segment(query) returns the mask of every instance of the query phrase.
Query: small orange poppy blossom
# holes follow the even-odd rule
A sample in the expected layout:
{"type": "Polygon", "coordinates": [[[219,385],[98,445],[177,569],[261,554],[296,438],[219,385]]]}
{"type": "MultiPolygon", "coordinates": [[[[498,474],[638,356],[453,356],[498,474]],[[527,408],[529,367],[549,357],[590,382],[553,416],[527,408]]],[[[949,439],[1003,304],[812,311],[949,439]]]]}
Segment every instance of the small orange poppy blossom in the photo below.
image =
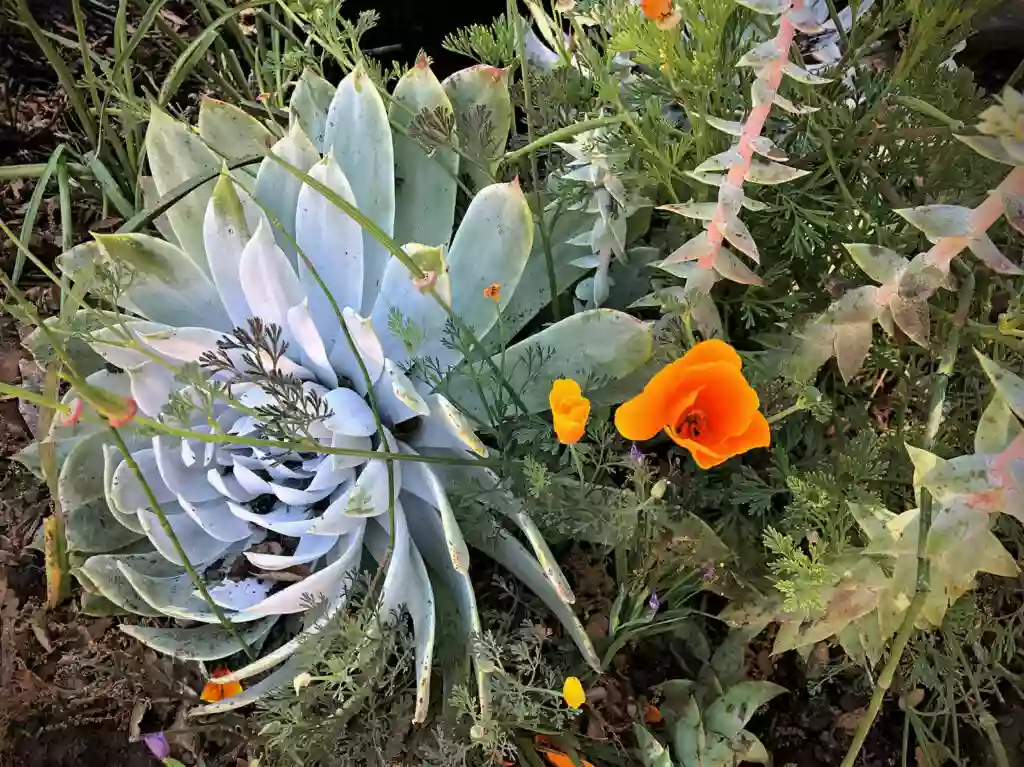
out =
{"type": "Polygon", "coordinates": [[[615,415],[616,428],[627,440],[640,441],[650,439],[663,429],[674,442],[689,451],[700,468],[707,469],[722,463],[729,458],[755,448],[770,446],[770,426],[759,410],[759,396],[742,375],[740,357],[730,345],[717,339],[700,342],[683,356],[654,375],[641,393],[618,408],[615,415]]]}
{"type": "Polygon", "coordinates": [[[500,300],[501,287],[499,283],[494,283],[484,288],[483,292],[484,296],[496,302],[500,300]]]}
{"type": "Polygon", "coordinates": [[[210,703],[233,697],[241,693],[243,689],[241,684],[237,681],[229,681],[222,683],[216,681],[217,678],[229,675],[230,671],[226,668],[222,667],[215,670],[212,675],[212,679],[205,684],[200,696],[201,700],[210,703]]]}
{"type": "Polygon", "coordinates": [[[558,379],[553,382],[549,398],[549,403],[553,416],[554,429],[559,442],[568,445],[574,444],[582,438],[590,412],[590,401],[582,395],[582,391],[578,383],[571,379],[558,379]]]}
{"type": "Polygon", "coordinates": [[[660,29],[670,29],[676,26],[681,19],[680,15],[673,5],[672,0],[641,0],[640,4],[643,14],[649,19],[653,20],[660,29]]]}
{"type": "Polygon", "coordinates": [[[645,709],[644,714],[644,722],[652,725],[661,723],[663,720],[663,716],[659,708],[653,704],[648,704],[645,709]]]}
{"type": "MultiPolygon", "coordinates": [[[[539,752],[543,754],[548,763],[557,767],[575,767],[573,761],[567,754],[552,749],[550,740],[546,736],[539,735],[535,737],[535,743],[539,752]]],[[[578,763],[583,767],[595,767],[592,763],[582,760],[578,763]]]]}

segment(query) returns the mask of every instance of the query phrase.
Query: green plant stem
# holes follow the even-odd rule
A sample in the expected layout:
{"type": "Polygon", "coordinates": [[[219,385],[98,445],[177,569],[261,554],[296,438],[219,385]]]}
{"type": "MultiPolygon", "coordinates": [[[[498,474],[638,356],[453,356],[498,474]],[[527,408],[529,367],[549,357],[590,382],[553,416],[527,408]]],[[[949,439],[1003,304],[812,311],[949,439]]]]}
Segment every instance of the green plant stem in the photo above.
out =
{"type": "MultiPolygon", "coordinates": [[[[849,37],[847,32],[840,22],[839,14],[836,7],[834,0],[826,0],[827,5],[830,18],[835,26],[844,50],[849,49],[849,37]]],[[[851,26],[853,23],[853,14],[851,9],[851,26]]]]}
{"type": "Polygon", "coordinates": [[[833,151],[831,137],[827,129],[819,125],[813,125],[822,141],[822,145],[827,157],[829,165],[844,197],[852,209],[858,211],[869,224],[873,224],[873,220],[869,213],[861,207],[851,193],[845,181],[833,151]]]}
{"type": "MultiPolygon", "coordinates": [[[[540,232],[545,259],[545,263],[551,298],[551,307],[553,319],[557,322],[562,318],[557,293],[557,280],[549,233],[544,218],[544,207],[541,201],[540,175],[536,152],[530,152],[531,186],[537,198],[537,221],[540,232]]],[[[511,22],[515,24],[515,36],[517,43],[517,52],[520,74],[522,81],[528,145],[534,145],[532,89],[526,57],[524,23],[517,11],[516,0],[507,0],[506,11],[511,22]]]]}
{"type": "MultiPolygon", "coordinates": [[[[45,172],[47,167],[47,163],[34,163],[32,164],[12,165],[0,166],[0,182],[4,182],[16,180],[28,180],[40,178],[45,172]]],[[[90,175],[88,168],[80,163],[66,163],[66,168],[76,176],[86,176],[90,175]]]]}
{"type": "Polygon", "coordinates": [[[771,425],[783,420],[789,416],[807,409],[802,403],[796,403],[771,416],[766,418],[768,424],[771,425]]]}
{"type": "Polygon", "coordinates": [[[980,724],[982,729],[989,741],[995,762],[997,767],[1011,767],[1006,750],[998,731],[994,717],[987,711],[983,710],[979,718],[980,724]]]}
{"type": "MultiPolygon", "coordinates": [[[[932,520],[933,498],[928,488],[920,489],[920,505],[917,548],[917,572],[915,593],[891,648],[887,661],[876,683],[868,708],[860,720],[852,741],[840,767],[853,767],[856,760],[890,687],[903,654],[916,626],[916,622],[930,593],[930,563],[927,556],[927,546],[932,520]]],[[[933,446],[941,421],[948,381],[954,367],[960,343],[961,330],[972,302],[975,284],[973,273],[969,272],[963,280],[958,297],[958,306],[935,377],[930,398],[928,422],[924,440],[924,448],[929,451],[933,446]]]]}
{"type": "Polygon", "coordinates": [[[255,655],[239,632],[236,625],[227,619],[222,607],[211,598],[203,579],[191,564],[185,551],[161,507],[152,489],[117,428],[110,425],[109,429],[114,440],[140,485],[160,523],[161,527],[170,540],[186,571],[203,598],[210,606],[222,626],[239,644],[250,661],[255,661],[255,655]]]}
{"type": "Polygon", "coordinates": [[[504,165],[512,164],[525,155],[535,152],[544,147],[563,140],[571,138],[580,133],[611,125],[621,124],[626,120],[620,115],[614,115],[585,120],[571,125],[562,127],[536,139],[521,148],[506,153],[501,160],[504,165]]]}

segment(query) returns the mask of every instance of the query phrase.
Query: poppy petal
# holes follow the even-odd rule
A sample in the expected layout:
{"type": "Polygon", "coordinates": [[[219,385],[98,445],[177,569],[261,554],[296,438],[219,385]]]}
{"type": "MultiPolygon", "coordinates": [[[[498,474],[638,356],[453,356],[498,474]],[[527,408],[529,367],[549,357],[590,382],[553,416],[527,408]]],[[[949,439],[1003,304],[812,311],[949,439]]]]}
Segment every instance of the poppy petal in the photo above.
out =
{"type": "Polygon", "coordinates": [[[222,685],[222,699],[230,698],[240,694],[243,690],[242,685],[237,681],[231,681],[222,685]]]}
{"type": "Polygon", "coordinates": [[[583,436],[585,432],[585,423],[573,420],[565,419],[556,419],[554,425],[554,429],[559,442],[563,444],[573,444],[579,441],[583,436]]]}
{"type": "Polygon", "coordinates": [[[571,379],[557,379],[552,384],[551,391],[549,397],[549,404],[553,410],[566,401],[572,401],[577,400],[582,397],[582,391],[578,383],[571,379]]]}
{"type": "Polygon", "coordinates": [[[687,366],[692,366],[720,362],[728,363],[738,369],[742,367],[742,361],[739,355],[732,346],[720,339],[710,339],[697,344],[688,351],[680,360],[685,362],[687,366]]]}
{"type": "Polygon", "coordinates": [[[222,685],[212,681],[206,683],[204,686],[200,696],[201,700],[208,703],[214,703],[220,701],[222,698],[222,685]]]}
{"type": "Polygon", "coordinates": [[[706,420],[708,434],[698,441],[709,446],[745,432],[750,424],[753,414],[757,412],[759,404],[757,393],[746,381],[739,370],[726,363],[717,363],[701,368],[706,371],[707,383],[702,389],[693,407],[703,412],[706,420]]]}
{"type": "Polygon", "coordinates": [[[770,426],[762,413],[756,411],[747,429],[742,433],[726,440],[714,447],[716,452],[731,455],[737,455],[756,448],[765,448],[770,446],[771,438],[770,426]]]}
{"type": "Polygon", "coordinates": [[[721,454],[693,440],[680,436],[674,429],[666,428],[666,433],[677,445],[689,451],[697,464],[702,469],[709,469],[722,463],[730,458],[732,454],[721,454]]]}

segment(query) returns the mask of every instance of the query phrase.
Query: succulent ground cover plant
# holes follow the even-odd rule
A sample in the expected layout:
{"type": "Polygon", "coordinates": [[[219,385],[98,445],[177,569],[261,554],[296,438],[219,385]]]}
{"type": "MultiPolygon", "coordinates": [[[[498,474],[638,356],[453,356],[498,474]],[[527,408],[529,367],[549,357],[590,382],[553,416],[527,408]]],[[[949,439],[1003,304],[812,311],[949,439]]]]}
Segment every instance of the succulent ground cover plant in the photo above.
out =
{"type": "MultiPolygon", "coordinates": [[[[204,715],[242,706],[301,673],[292,657],[303,637],[316,634],[345,603],[351,580],[370,561],[381,565],[377,610],[385,622],[407,610],[414,624],[417,686],[416,722],[425,719],[437,623],[437,590],[456,604],[465,645],[481,630],[469,572],[471,553],[444,489],[447,477],[458,471],[493,489],[499,479],[476,432],[508,414],[527,416],[545,408],[553,379],[567,376],[595,387],[617,380],[647,360],[651,344],[649,326],[617,311],[597,310],[575,315],[505,348],[481,345],[512,300],[533,251],[533,216],[517,182],[484,185],[472,199],[453,234],[458,157],[430,140],[431,129],[456,133],[465,110],[491,124],[497,143],[506,140],[494,110],[506,85],[499,69],[472,67],[439,84],[423,57],[389,96],[392,115],[367,70],[357,66],[336,89],[310,74],[302,78],[292,98],[290,126],[284,136],[236,108],[208,99],[201,105],[198,131],[155,108],[146,136],[155,192],[162,195],[204,172],[214,177],[186,194],[158,223],[166,239],[135,233],[102,235],[62,256],[61,266],[80,305],[65,321],[44,325],[30,341],[41,361],[55,356],[74,370],[71,389],[47,441],[62,457],[58,485],[75,574],[98,607],[187,622],[179,625],[123,625],[124,631],[160,651],[195,660],[215,660],[245,650],[251,661],[217,683],[273,672],[241,693],[195,710],[204,715]],[[267,154],[255,172],[243,160],[267,154]],[[390,121],[408,128],[393,135],[390,121]]],[[[507,516],[534,550],[500,527],[475,541],[553,608],[589,664],[598,666],[594,649],[571,609],[572,593],[542,538],[513,498],[507,516]]],[[[474,655],[480,707],[486,712],[489,698],[487,660],[474,655]]]]}

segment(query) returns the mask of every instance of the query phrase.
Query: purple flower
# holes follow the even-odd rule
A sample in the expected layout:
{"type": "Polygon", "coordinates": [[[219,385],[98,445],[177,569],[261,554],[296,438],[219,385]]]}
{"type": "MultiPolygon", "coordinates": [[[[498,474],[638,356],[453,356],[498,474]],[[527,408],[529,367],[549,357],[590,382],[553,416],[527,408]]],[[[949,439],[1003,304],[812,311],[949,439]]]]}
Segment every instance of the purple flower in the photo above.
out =
{"type": "Polygon", "coordinates": [[[641,451],[639,449],[635,443],[633,443],[629,452],[629,458],[631,463],[638,467],[642,466],[646,455],[641,451]]]}
{"type": "Polygon", "coordinates": [[[660,609],[661,603],[656,591],[652,591],[651,595],[648,601],[648,608],[652,613],[656,613],[660,609]]]}
{"type": "Polygon", "coordinates": [[[168,758],[170,754],[170,747],[165,735],[163,732],[146,733],[142,737],[144,742],[154,756],[158,759],[163,760],[168,758]]]}
{"type": "Polygon", "coordinates": [[[701,569],[701,576],[704,581],[711,581],[715,579],[717,575],[717,571],[714,562],[706,562],[701,569]]]}

